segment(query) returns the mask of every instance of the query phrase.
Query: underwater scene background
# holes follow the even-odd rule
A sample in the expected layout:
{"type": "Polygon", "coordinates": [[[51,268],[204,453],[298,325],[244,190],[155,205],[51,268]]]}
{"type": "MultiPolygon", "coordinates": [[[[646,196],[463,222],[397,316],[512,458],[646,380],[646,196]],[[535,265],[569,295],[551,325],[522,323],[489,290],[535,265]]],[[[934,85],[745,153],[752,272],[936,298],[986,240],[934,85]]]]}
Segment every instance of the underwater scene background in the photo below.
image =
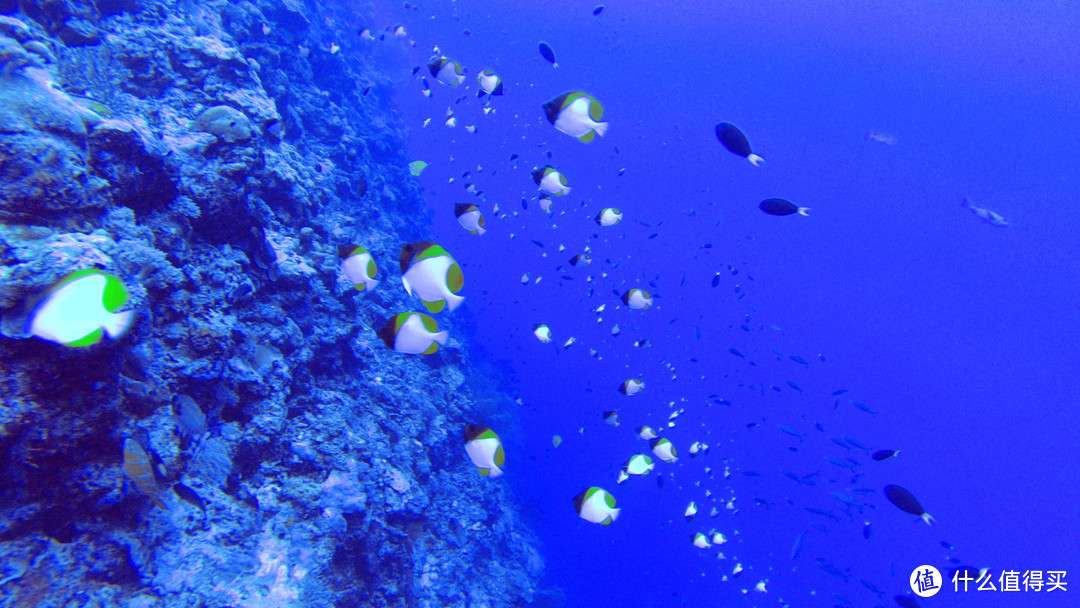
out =
{"type": "Polygon", "coordinates": [[[1071,573],[1080,567],[1077,396],[1080,385],[1080,219],[1077,215],[1080,8],[1066,2],[522,2],[0,0],[0,606],[523,606],[1074,607],[1071,573]],[[926,565],[939,570],[937,595],[917,598],[909,578],[926,565]],[[966,591],[953,589],[953,573],[983,578],[966,591]],[[745,136],[750,155],[720,122],[745,136]]]}

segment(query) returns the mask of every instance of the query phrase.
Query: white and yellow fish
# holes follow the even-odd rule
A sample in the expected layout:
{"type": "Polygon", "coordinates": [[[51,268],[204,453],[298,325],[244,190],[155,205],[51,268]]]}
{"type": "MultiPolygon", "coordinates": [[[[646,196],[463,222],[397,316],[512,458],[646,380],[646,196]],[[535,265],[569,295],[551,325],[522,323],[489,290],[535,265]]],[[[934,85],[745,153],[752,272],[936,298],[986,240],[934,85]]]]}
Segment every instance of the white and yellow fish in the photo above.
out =
{"type": "Polygon", "coordinates": [[[501,441],[495,432],[486,426],[467,424],[464,433],[465,450],[471,461],[478,469],[481,475],[491,478],[502,476],[502,468],[505,462],[505,454],[501,441]]]}
{"type": "Polygon", "coordinates": [[[410,296],[414,293],[419,297],[429,312],[437,313],[446,308],[452,311],[463,302],[464,297],[456,295],[463,287],[463,275],[460,267],[449,253],[436,243],[429,241],[419,241],[403,245],[399,255],[399,259],[403,285],[410,296]]]}
{"type": "Polygon", "coordinates": [[[375,279],[377,268],[372,255],[364,247],[354,244],[347,244],[339,247],[338,254],[342,260],[341,270],[358,291],[369,291],[375,288],[379,281],[375,279]]]}
{"type": "Polygon", "coordinates": [[[569,193],[571,189],[565,176],[549,165],[535,170],[532,173],[534,181],[538,186],[541,192],[549,196],[561,196],[569,193]]]}
{"type": "Polygon", "coordinates": [[[67,346],[78,347],[93,345],[106,336],[115,339],[124,334],[130,326],[133,316],[133,310],[121,310],[129,303],[130,295],[122,280],[99,269],[84,269],[70,274],[58,281],[34,307],[28,318],[27,333],[42,339],[67,346]]]}
{"type": "Polygon", "coordinates": [[[642,454],[637,454],[629,459],[621,468],[629,475],[647,475],[655,468],[655,464],[649,456],[642,454]]]}
{"type": "Polygon", "coordinates": [[[685,510],[684,515],[688,522],[692,521],[695,517],[698,511],[698,507],[697,507],[695,502],[691,501],[685,510]]]}
{"type": "Polygon", "coordinates": [[[485,220],[482,213],[476,205],[468,203],[457,203],[455,206],[455,214],[459,222],[466,230],[475,235],[481,235],[485,233],[485,220]]]}
{"type": "Polygon", "coordinates": [[[503,82],[499,76],[489,69],[484,69],[478,76],[478,82],[480,89],[478,92],[478,97],[483,97],[484,95],[493,96],[499,96],[503,95],[503,82]]]}
{"type": "Polygon", "coordinates": [[[647,440],[651,440],[657,438],[658,436],[654,430],[650,427],[646,425],[638,428],[637,432],[641,438],[647,440]]]}
{"type": "Polygon", "coordinates": [[[708,539],[704,534],[699,532],[693,535],[692,540],[694,546],[703,549],[709,548],[711,546],[708,539]]]}
{"type": "Polygon", "coordinates": [[[648,309],[652,303],[652,298],[650,293],[640,289],[634,288],[627,291],[621,298],[624,303],[630,308],[636,310],[641,310],[648,309]]]}
{"type": "Polygon", "coordinates": [[[609,227],[618,224],[623,218],[622,212],[617,208],[604,208],[594,219],[598,225],[605,227],[609,227]]]}
{"type": "Polygon", "coordinates": [[[545,324],[536,324],[534,327],[534,335],[543,343],[548,343],[552,341],[552,335],[549,327],[545,324]]]}
{"type": "Polygon", "coordinates": [[[639,379],[631,379],[625,381],[620,385],[619,392],[628,396],[632,396],[644,389],[645,385],[643,381],[639,379]]]}
{"type": "Polygon", "coordinates": [[[445,345],[448,335],[447,331],[438,331],[438,325],[434,318],[422,313],[412,312],[406,312],[397,314],[390,318],[377,334],[389,348],[397,352],[408,354],[431,354],[436,353],[440,345],[445,345]]]}
{"type": "Polygon", "coordinates": [[[677,461],[677,454],[676,450],[666,438],[656,438],[651,440],[650,444],[653,452],[659,459],[669,464],[677,461]]]}
{"type": "Polygon", "coordinates": [[[580,91],[565,93],[543,104],[545,114],[550,123],[558,130],[586,143],[591,142],[596,135],[602,136],[607,132],[608,122],[597,122],[603,117],[603,109],[600,103],[589,94],[580,91]]]}
{"type": "Polygon", "coordinates": [[[587,254],[582,253],[574,256],[570,261],[571,265],[577,267],[590,265],[591,261],[591,257],[587,254]]]}
{"type": "Polygon", "coordinates": [[[598,487],[590,487],[573,499],[576,510],[580,517],[590,522],[608,526],[617,519],[621,509],[615,508],[616,501],[608,492],[598,487]]]}
{"type": "Polygon", "coordinates": [[[445,85],[452,86],[456,86],[465,80],[462,66],[457,62],[446,57],[442,57],[429,63],[428,68],[432,76],[439,82],[445,85]]]}

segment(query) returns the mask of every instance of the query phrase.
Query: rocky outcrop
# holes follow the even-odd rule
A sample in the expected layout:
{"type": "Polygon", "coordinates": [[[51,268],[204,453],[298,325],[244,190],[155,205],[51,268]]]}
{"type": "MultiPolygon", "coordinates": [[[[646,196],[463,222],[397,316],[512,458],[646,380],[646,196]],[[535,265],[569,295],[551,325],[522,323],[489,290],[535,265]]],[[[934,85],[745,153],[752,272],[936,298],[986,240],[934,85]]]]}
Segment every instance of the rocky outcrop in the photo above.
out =
{"type": "MultiPolygon", "coordinates": [[[[479,477],[463,456],[461,428],[507,403],[478,412],[461,341],[431,357],[412,357],[388,351],[371,329],[396,312],[415,308],[391,282],[361,296],[339,275],[336,248],[346,242],[362,243],[392,277],[400,244],[424,237],[428,218],[407,164],[378,71],[340,35],[359,19],[354,4],[294,0],[226,1],[53,0],[46,2],[0,1],[0,330],[0,606],[552,606],[553,593],[536,591],[543,563],[504,486],[479,477]],[[125,280],[137,318],[125,336],[86,348],[68,348],[26,336],[25,322],[32,302],[65,274],[84,268],[100,268],[125,280]],[[340,54],[325,49],[336,35],[340,54]]],[[[438,319],[455,336],[453,316],[438,319]]]]}

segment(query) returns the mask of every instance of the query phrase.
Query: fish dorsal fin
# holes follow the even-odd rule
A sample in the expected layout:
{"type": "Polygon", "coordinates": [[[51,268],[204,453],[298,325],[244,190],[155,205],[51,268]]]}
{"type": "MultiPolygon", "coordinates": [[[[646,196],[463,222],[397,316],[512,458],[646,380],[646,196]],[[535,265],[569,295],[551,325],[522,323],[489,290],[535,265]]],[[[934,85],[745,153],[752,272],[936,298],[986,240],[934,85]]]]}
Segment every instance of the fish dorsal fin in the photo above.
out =
{"type": "Polygon", "coordinates": [[[603,117],[603,107],[596,99],[591,97],[592,96],[584,95],[590,100],[589,115],[592,120],[597,122],[603,117]]]}
{"type": "Polygon", "coordinates": [[[458,293],[463,287],[464,280],[462,271],[459,265],[456,262],[451,265],[447,271],[446,280],[447,286],[451,293],[458,293]]]}

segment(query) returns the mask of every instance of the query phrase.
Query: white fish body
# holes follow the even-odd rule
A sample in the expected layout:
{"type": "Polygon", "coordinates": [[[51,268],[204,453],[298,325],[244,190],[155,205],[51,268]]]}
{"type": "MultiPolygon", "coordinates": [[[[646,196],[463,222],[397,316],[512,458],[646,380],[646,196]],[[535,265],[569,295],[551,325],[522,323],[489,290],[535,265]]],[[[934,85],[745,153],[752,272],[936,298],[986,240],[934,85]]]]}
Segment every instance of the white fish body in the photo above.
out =
{"type": "Polygon", "coordinates": [[[571,189],[566,183],[566,179],[562,174],[557,171],[550,171],[540,180],[539,188],[543,193],[552,196],[561,196],[569,193],[571,189]]]}
{"type": "Polygon", "coordinates": [[[545,325],[538,325],[534,331],[534,335],[543,343],[548,343],[552,341],[552,335],[550,329],[545,325]]]}
{"type": "Polygon", "coordinates": [[[641,290],[633,290],[629,295],[626,302],[628,307],[635,310],[643,310],[648,308],[651,306],[652,300],[646,293],[641,290]]]}
{"type": "Polygon", "coordinates": [[[602,210],[597,219],[597,223],[602,226],[607,227],[618,224],[623,218],[623,214],[616,209],[612,208],[607,208],[602,210]]]}
{"type": "Polygon", "coordinates": [[[674,448],[670,442],[665,440],[658,440],[654,446],[652,451],[659,459],[670,464],[677,461],[676,452],[674,448]]]}
{"type": "Polygon", "coordinates": [[[483,217],[481,212],[478,208],[458,216],[459,223],[467,230],[471,233],[481,235],[486,233],[486,229],[482,227],[483,217]]]}
{"type": "Polygon", "coordinates": [[[414,293],[425,303],[437,302],[445,300],[450,311],[454,310],[465,298],[452,293],[447,284],[447,272],[455,262],[452,258],[442,255],[421,260],[411,265],[402,277],[402,282],[409,296],[414,293]]]}
{"type": "Polygon", "coordinates": [[[448,331],[431,332],[424,326],[421,314],[411,314],[399,328],[394,340],[394,350],[406,354],[422,354],[429,350],[434,342],[441,346],[445,346],[448,336],[448,331]]]}
{"type": "Polygon", "coordinates": [[[594,493],[585,500],[581,506],[580,511],[580,516],[587,521],[603,525],[607,525],[616,520],[620,512],[620,509],[609,506],[607,500],[609,495],[604,489],[598,489],[594,493]]]}
{"type": "Polygon", "coordinates": [[[369,291],[375,288],[379,282],[374,276],[373,268],[374,264],[371,254],[365,251],[361,253],[349,256],[341,263],[341,270],[352,284],[360,291],[369,291]]]}
{"type": "Polygon", "coordinates": [[[556,129],[578,139],[585,137],[591,130],[600,136],[604,136],[608,126],[608,122],[595,122],[590,115],[590,106],[592,102],[590,98],[583,96],[577,98],[560,112],[554,124],[556,129]]]}
{"type": "Polygon", "coordinates": [[[487,477],[491,478],[500,477],[503,473],[499,467],[495,463],[497,453],[502,444],[497,437],[488,437],[490,438],[475,439],[467,443],[465,447],[467,453],[472,463],[483,472],[484,470],[488,471],[487,477]]]}
{"type": "Polygon", "coordinates": [[[62,285],[43,300],[33,312],[28,331],[31,335],[60,344],[71,344],[85,339],[102,329],[110,338],[117,338],[126,331],[132,318],[132,311],[113,312],[107,309],[103,301],[107,283],[118,279],[99,273],[91,273],[72,280],[62,285]]]}

